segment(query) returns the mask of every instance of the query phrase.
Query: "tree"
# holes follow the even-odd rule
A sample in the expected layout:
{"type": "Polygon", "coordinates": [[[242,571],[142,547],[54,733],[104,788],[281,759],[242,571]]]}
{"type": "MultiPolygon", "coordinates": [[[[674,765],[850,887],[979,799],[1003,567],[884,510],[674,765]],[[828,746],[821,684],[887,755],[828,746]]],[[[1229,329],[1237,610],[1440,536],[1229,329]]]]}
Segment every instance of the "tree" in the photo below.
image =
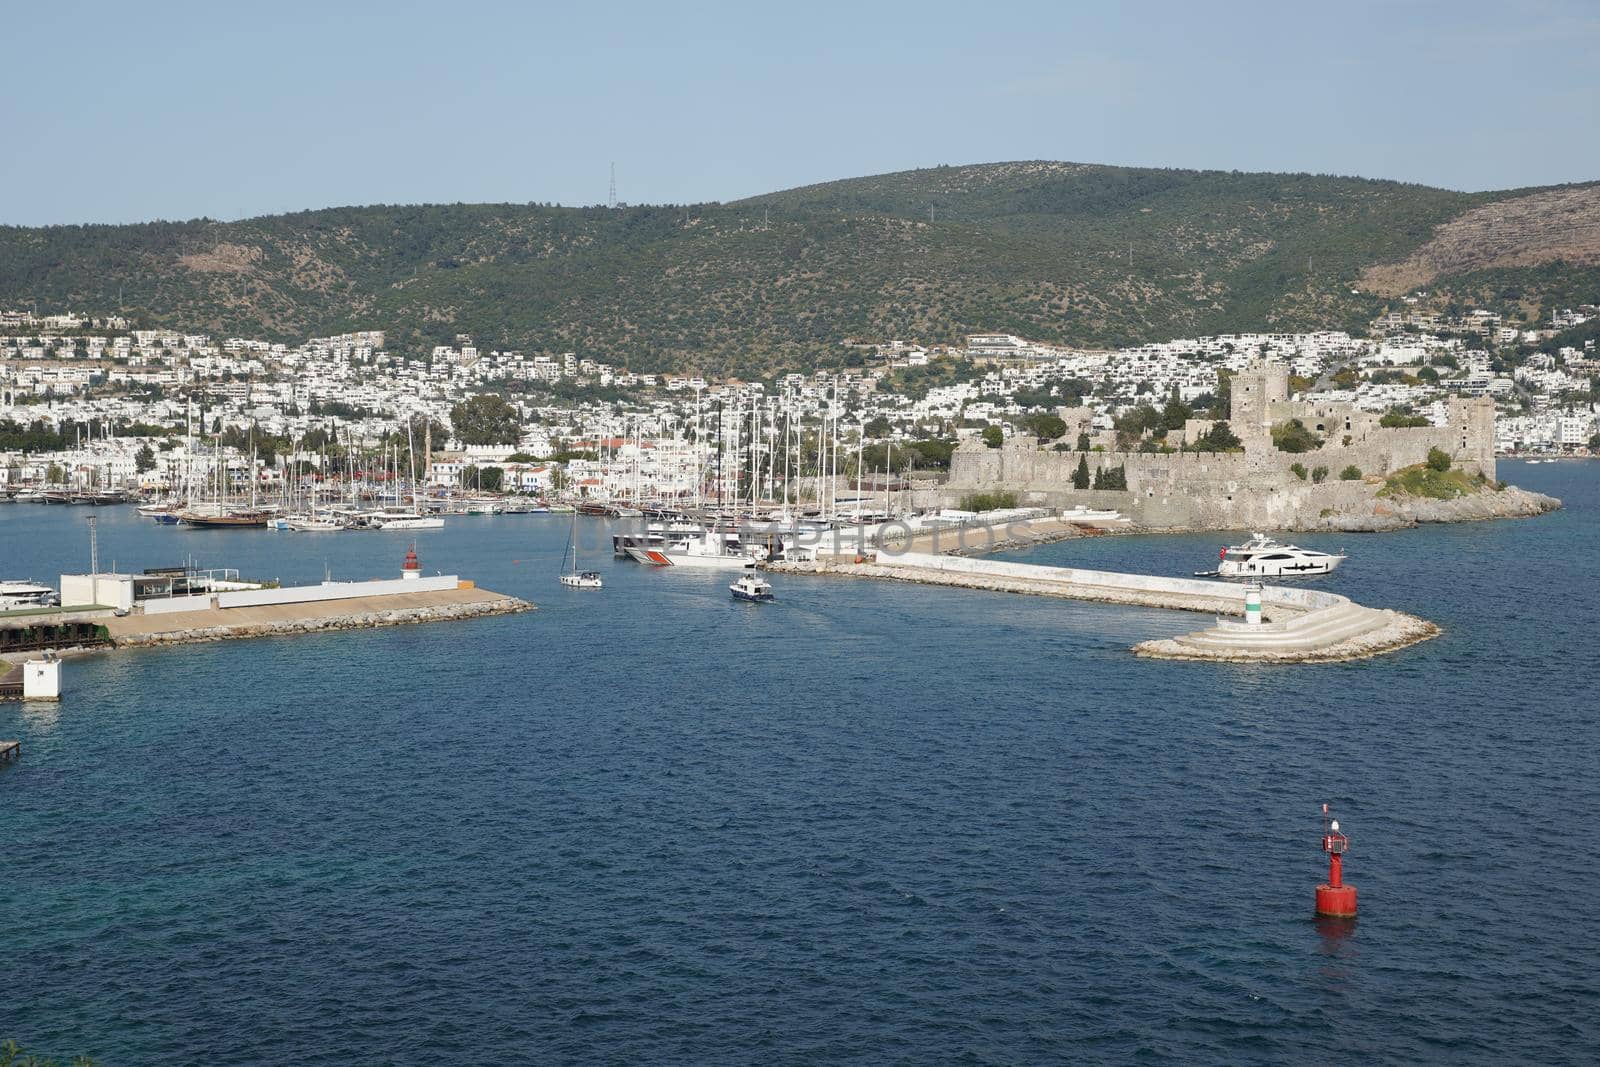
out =
{"type": "Polygon", "coordinates": [[[1030,417],[1028,426],[1041,442],[1055,441],[1065,435],[1067,429],[1065,421],[1055,414],[1037,414],[1030,417]]]}
{"type": "Polygon", "coordinates": [[[1242,447],[1242,442],[1231,430],[1230,424],[1226,420],[1217,422],[1204,434],[1200,436],[1190,448],[1191,451],[1210,452],[1223,452],[1236,450],[1242,447]]]}
{"type": "Polygon", "coordinates": [[[1437,447],[1431,447],[1428,453],[1426,463],[1427,467],[1434,471],[1442,473],[1451,470],[1452,460],[1448,453],[1437,447]]]}
{"type": "Polygon", "coordinates": [[[456,436],[462,443],[469,445],[487,445],[515,443],[520,435],[521,419],[516,409],[497,394],[478,394],[453,407],[449,416],[456,436]]]}
{"type": "Polygon", "coordinates": [[[1178,388],[1175,383],[1171,389],[1169,398],[1162,412],[1162,421],[1166,430],[1171,431],[1183,429],[1187,420],[1193,415],[1190,408],[1182,402],[1178,388]]]}
{"type": "Polygon", "coordinates": [[[1003,432],[1000,427],[991,425],[986,427],[981,434],[981,439],[986,446],[990,448],[998,448],[1002,445],[1004,437],[1003,432]]]}
{"type": "Polygon", "coordinates": [[[1424,427],[1432,424],[1425,416],[1413,415],[1398,408],[1393,408],[1380,418],[1380,426],[1389,428],[1424,427]]]}
{"type": "Polygon", "coordinates": [[[504,470],[497,466],[490,466],[481,469],[478,473],[478,485],[482,490],[490,492],[498,492],[502,490],[504,481],[504,470]]]}
{"type": "Polygon", "coordinates": [[[1296,418],[1273,426],[1271,430],[1272,439],[1277,450],[1290,453],[1302,453],[1316,450],[1322,446],[1323,440],[1296,418]]]}
{"type": "Polygon", "coordinates": [[[135,455],[135,466],[136,472],[141,474],[154,469],[156,465],[155,454],[147,441],[140,448],[135,455]]]}
{"type": "Polygon", "coordinates": [[[879,415],[870,420],[865,424],[864,431],[867,437],[878,438],[886,437],[891,431],[891,424],[887,416],[879,415]]]}
{"type": "Polygon", "coordinates": [[[1091,446],[1090,435],[1085,431],[1080,431],[1077,438],[1076,449],[1081,452],[1086,452],[1090,450],[1091,446]]]}
{"type": "MultiPolygon", "coordinates": [[[[1090,488],[1091,478],[1087,465],[1086,456],[1080,456],[1080,461],[1072,477],[1072,483],[1075,488],[1080,490],[1090,488]]],[[[1079,451],[1087,451],[1086,448],[1079,451]]]]}

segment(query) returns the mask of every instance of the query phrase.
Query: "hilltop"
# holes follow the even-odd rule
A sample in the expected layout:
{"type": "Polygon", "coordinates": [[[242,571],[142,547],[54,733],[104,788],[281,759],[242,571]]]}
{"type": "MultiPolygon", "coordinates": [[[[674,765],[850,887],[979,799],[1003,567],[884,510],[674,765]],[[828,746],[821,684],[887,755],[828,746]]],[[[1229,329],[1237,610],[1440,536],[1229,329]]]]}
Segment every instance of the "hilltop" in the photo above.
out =
{"type": "Polygon", "coordinates": [[[1548,304],[1592,300],[1600,288],[1600,184],[1480,194],[1337,176],[1127,168],[1053,162],[1023,162],[925,169],[814,185],[723,204],[597,208],[504,204],[348,207],[224,222],[208,221],[0,229],[0,305],[125,311],[145,323],[287,340],[357,328],[386,328],[392,348],[421,349],[469,332],[481,347],[590,354],[641,372],[685,368],[727,374],[803,368],[839,361],[846,339],[956,341],[969,332],[1002,330],[1041,339],[1098,346],[1239,330],[1360,329],[1394,296],[1423,283],[1453,298],[1537,314],[1548,304]]]}

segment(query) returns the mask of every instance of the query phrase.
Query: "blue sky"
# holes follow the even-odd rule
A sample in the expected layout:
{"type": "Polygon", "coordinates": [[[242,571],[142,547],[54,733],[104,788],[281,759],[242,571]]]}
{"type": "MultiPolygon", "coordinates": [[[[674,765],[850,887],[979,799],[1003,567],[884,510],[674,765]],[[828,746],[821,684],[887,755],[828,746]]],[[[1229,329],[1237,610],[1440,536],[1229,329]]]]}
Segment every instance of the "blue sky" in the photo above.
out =
{"type": "Polygon", "coordinates": [[[344,204],[458,201],[604,202],[610,162],[616,161],[619,198],[633,203],[726,200],[823,180],[947,163],[1043,158],[1136,165],[1331,172],[1481,189],[1600,179],[1600,4],[1549,0],[1503,5],[1428,1],[1245,4],[1145,3],[696,4],[338,3],[89,3],[0,0],[0,16],[16,35],[1,60],[0,223],[27,224],[241,216],[344,204]]]}

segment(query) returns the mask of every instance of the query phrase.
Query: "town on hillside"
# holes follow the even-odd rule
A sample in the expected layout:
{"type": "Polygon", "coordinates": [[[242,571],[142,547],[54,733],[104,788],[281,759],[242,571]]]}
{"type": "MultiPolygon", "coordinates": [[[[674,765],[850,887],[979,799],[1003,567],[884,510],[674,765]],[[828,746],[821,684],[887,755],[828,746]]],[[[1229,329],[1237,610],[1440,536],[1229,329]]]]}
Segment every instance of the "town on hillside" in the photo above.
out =
{"type": "MultiPolygon", "coordinates": [[[[105,498],[105,494],[289,497],[307,484],[341,478],[396,479],[439,493],[507,494],[604,502],[837,499],[840,476],[856,491],[957,485],[982,490],[987,466],[960,457],[978,449],[1141,456],[1245,452],[1257,436],[1282,453],[1304,452],[1350,434],[1313,423],[1318,412],[1350,411],[1373,429],[1448,429],[1472,399],[1486,414],[1469,454],[1574,456],[1600,451],[1600,364],[1592,337],[1567,342],[1600,316],[1594,304],[1558,311],[1536,329],[1507,325],[1482,310],[1452,316],[1403,304],[1374,322],[1369,338],[1338,332],[1224,335],[1170,340],[1113,350],[1067,349],[1005,334],[974,335],[958,346],[900,340],[845,343],[835,366],[756,381],[632,373],[596,356],[528,354],[479,347],[469,335],[417,355],[390,352],[380,329],[289,343],[136,327],[120,315],[0,311],[0,492],[9,497],[105,498]],[[1283,368],[1274,399],[1301,405],[1247,427],[1234,418],[1241,380],[1263,367],[1283,368]]],[[[1090,486],[1075,486],[1076,459],[1056,479],[1065,488],[1128,488],[1126,458],[1090,486]]],[[[1316,480],[1389,473],[1355,459],[1317,474],[1316,480]]]]}

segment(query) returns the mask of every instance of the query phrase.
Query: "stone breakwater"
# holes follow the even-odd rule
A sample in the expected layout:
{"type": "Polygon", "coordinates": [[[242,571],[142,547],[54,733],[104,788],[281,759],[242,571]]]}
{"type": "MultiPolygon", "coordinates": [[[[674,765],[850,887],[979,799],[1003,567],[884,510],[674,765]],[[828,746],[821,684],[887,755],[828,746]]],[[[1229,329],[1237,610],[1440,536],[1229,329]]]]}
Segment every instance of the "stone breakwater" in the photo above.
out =
{"type": "Polygon", "coordinates": [[[144,647],[289,635],[460,620],[534,610],[534,605],[518,598],[482,590],[463,590],[459,594],[443,593],[370,598],[321,604],[279,605],[268,608],[217,609],[160,616],[132,616],[107,621],[114,647],[144,647]]]}
{"type": "Polygon", "coordinates": [[[1232,649],[1225,647],[1199,648],[1185,643],[1183,638],[1161,639],[1142,642],[1132,648],[1136,655],[1148,658],[1250,663],[1271,662],[1297,663],[1338,662],[1368,658],[1402,649],[1438,636],[1441,631],[1436,624],[1411,615],[1391,610],[1381,610],[1384,622],[1377,626],[1316,648],[1296,649],[1278,649],[1266,648],[1232,649]]]}
{"type": "MultiPolygon", "coordinates": [[[[1264,621],[1258,626],[1219,617],[1212,628],[1170,639],[1140,643],[1133,651],[1146,657],[1233,662],[1321,662],[1360,659],[1396,650],[1437,635],[1436,625],[1399,612],[1367,608],[1339,595],[1313,590],[1270,587],[1262,591],[1264,621]]],[[[1118,604],[1241,616],[1244,604],[1244,587],[1228,583],[905,553],[859,564],[836,561],[773,564],[767,569],[782,573],[859,577],[1118,604]]]]}

